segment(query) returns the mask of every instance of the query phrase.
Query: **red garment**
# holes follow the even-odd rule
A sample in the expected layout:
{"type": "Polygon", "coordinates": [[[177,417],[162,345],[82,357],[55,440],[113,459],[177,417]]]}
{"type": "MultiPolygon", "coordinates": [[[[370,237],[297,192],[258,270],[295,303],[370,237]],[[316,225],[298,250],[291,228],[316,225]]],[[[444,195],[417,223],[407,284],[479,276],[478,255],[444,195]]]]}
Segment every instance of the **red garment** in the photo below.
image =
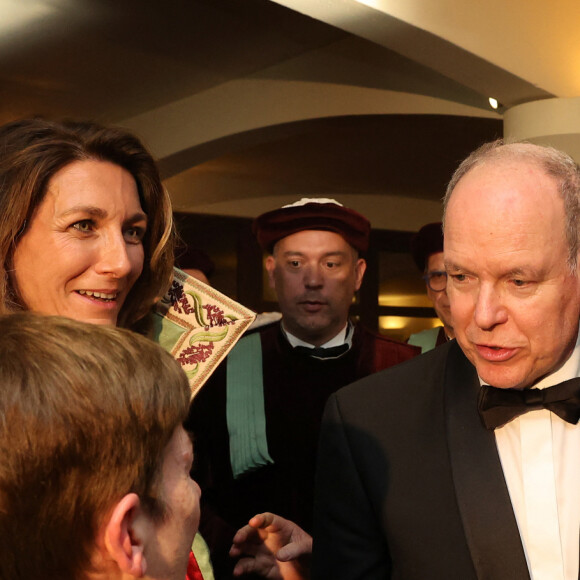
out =
{"type": "Polygon", "coordinates": [[[190,552],[189,559],[186,576],[186,580],[203,580],[203,577],[194,555],[193,552],[190,552]]]}

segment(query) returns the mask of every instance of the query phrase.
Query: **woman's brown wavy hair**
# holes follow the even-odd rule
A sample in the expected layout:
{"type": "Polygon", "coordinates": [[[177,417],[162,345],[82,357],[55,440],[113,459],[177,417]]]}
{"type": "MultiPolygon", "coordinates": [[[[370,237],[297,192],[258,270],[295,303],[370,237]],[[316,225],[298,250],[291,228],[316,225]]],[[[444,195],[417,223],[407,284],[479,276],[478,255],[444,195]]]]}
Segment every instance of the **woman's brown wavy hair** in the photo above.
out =
{"type": "Polygon", "coordinates": [[[158,297],[162,296],[171,281],[175,238],[170,199],[162,184],[156,164],[151,155],[138,138],[122,129],[104,126],[93,122],[56,121],[39,118],[31,118],[12,122],[0,127],[0,314],[26,309],[11,281],[10,273],[13,254],[19,238],[31,224],[37,209],[44,199],[51,178],[60,170],[75,161],[93,160],[110,162],[123,168],[131,174],[135,180],[142,208],[148,216],[148,229],[143,241],[144,251],[143,271],[128,295],[118,317],[118,326],[131,327],[146,315],[158,297]]]}

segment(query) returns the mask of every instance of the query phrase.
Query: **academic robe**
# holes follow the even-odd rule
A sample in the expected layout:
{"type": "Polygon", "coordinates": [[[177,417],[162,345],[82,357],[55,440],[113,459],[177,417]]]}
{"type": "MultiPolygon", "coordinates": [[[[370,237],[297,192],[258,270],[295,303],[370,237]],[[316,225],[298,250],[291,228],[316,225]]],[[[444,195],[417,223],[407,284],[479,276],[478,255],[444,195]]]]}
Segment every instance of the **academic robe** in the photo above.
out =
{"type": "Polygon", "coordinates": [[[186,426],[195,433],[195,458],[193,475],[202,488],[202,514],[200,530],[210,548],[216,578],[230,578],[233,563],[227,554],[235,531],[246,523],[250,517],[263,511],[270,511],[292,520],[311,533],[316,452],[321,417],[328,396],[341,387],[369,374],[404,361],[420,353],[419,349],[372,333],[360,325],[355,325],[351,350],[337,359],[322,360],[294,352],[277,322],[258,329],[261,348],[265,422],[268,451],[273,461],[234,478],[230,461],[230,442],[226,412],[228,364],[221,364],[194,401],[186,426]]]}
{"type": "Polygon", "coordinates": [[[498,454],[494,434],[482,426],[477,410],[478,379],[475,370],[454,340],[401,365],[366,378],[337,392],[328,401],[321,431],[315,498],[313,580],[530,580],[525,557],[498,454]]]}

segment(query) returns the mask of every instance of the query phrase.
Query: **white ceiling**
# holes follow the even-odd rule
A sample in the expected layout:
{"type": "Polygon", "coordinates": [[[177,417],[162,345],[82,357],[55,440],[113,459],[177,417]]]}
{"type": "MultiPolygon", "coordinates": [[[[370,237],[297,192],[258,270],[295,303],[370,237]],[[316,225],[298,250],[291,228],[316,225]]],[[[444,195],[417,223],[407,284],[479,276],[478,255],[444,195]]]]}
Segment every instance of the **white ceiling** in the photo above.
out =
{"type": "Polygon", "coordinates": [[[580,18],[580,3],[567,0],[487,0],[243,0],[0,0],[0,122],[31,114],[90,118],[124,125],[141,135],[156,155],[178,210],[251,216],[308,193],[332,195],[372,214],[374,226],[412,230],[439,215],[439,200],[446,180],[459,160],[481,142],[502,134],[502,114],[512,106],[551,97],[580,96],[580,44],[576,28],[580,18]],[[487,99],[493,95],[503,106],[498,113],[490,110],[487,99]]]}

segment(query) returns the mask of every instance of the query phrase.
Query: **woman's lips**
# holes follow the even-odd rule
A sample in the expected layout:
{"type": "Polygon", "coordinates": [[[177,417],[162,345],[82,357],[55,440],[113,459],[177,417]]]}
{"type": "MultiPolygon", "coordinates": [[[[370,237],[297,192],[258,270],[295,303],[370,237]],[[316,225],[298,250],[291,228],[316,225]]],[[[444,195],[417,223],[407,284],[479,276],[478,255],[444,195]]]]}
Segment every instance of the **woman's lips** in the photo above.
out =
{"type": "Polygon", "coordinates": [[[110,301],[116,299],[117,295],[119,294],[118,291],[101,291],[81,290],[76,291],[82,295],[97,299],[106,300],[110,301]]]}
{"type": "Polygon", "coordinates": [[[518,352],[518,348],[513,348],[494,346],[477,344],[476,347],[480,357],[490,362],[503,362],[509,360],[518,352]]]}
{"type": "Polygon", "coordinates": [[[117,290],[77,290],[76,294],[82,298],[86,303],[90,303],[94,307],[105,309],[115,309],[119,307],[119,302],[120,292],[117,290]]]}

